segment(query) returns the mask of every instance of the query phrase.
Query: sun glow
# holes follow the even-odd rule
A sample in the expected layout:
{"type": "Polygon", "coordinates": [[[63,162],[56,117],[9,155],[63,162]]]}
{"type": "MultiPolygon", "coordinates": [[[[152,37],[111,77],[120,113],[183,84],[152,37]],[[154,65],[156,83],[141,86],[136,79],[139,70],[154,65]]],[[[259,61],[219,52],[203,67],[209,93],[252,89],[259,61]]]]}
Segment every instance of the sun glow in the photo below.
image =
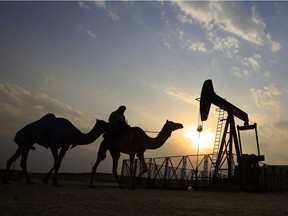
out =
{"type": "Polygon", "coordinates": [[[203,149],[207,150],[211,149],[211,151],[213,150],[214,140],[214,133],[213,133],[209,130],[203,130],[203,131],[199,133],[197,130],[197,128],[192,126],[188,126],[185,131],[184,134],[189,140],[191,143],[193,148],[196,149],[197,149],[199,144],[199,150],[203,149]]]}

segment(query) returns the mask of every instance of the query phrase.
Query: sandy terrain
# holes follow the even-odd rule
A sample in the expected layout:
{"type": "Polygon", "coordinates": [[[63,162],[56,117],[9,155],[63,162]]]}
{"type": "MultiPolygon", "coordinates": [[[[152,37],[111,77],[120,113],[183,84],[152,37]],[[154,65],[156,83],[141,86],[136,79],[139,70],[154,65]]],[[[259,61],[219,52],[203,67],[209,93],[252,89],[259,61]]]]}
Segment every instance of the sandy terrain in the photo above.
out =
{"type": "Polygon", "coordinates": [[[112,184],[104,186],[98,186],[92,189],[88,188],[87,183],[75,182],[62,182],[64,187],[53,187],[50,185],[44,185],[37,181],[32,185],[26,185],[20,182],[13,182],[9,185],[0,185],[0,216],[13,215],[22,215],[78,215],[120,215],[159,215],[164,216],[173,215],[206,215],[228,215],[243,216],[247,215],[262,216],[277,216],[288,215],[288,194],[270,193],[252,193],[230,192],[213,192],[197,191],[191,192],[183,190],[139,189],[135,190],[119,189],[112,184]]]}

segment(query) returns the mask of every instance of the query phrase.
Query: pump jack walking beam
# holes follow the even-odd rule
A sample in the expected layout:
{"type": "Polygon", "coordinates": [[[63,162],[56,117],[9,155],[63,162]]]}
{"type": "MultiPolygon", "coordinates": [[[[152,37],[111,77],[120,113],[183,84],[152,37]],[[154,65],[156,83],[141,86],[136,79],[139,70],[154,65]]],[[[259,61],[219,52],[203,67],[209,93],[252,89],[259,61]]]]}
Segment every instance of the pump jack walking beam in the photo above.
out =
{"type": "Polygon", "coordinates": [[[200,107],[201,121],[206,121],[208,118],[209,113],[211,105],[212,104],[213,104],[224,110],[229,114],[227,115],[231,115],[235,116],[243,121],[244,121],[244,125],[249,125],[249,121],[248,114],[219,96],[214,92],[213,83],[212,85],[212,80],[206,80],[203,85],[201,93],[200,103],[200,107]]]}

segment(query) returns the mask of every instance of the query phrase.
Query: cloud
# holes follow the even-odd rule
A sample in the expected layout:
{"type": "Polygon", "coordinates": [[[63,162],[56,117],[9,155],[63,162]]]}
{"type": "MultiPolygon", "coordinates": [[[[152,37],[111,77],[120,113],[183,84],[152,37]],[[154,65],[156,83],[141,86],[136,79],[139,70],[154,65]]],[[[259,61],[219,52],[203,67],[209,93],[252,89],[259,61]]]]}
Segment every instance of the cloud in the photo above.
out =
{"type": "Polygon", "coordinates": [[[227,57],[231,58],[231,57],[239,52],[239,42],[235,37],[229,36],[225,38],[226,37],[220,37],[216,35],[216,33],[211,31],[207,33],[208,38],[213,45],[213,49],[216,50],[223,52],[223,54],[227,57]]]}
{"type": "Polygon", "coordinates": [[[67,118],[75,123],[80,127],[86,129],[91,129],[91,125],[93,125],[96,120],[80,111],[73,108],[69,105],[61,102],[51,97],[44,93],[33,93],[19,86],[7,83],[0,82],[0,116],[3,121],[11,122],[15,121],[21,123],[26,124],[50,112],[56,114],[54,115],[67,118]]]}
{"type": "Polygon", "coordinates": [[[185,32],[178,28],[174,31],[170,31],[167,35],[166,33],[162,38],[163,45],[170,49],[173,43],[173,37],[175,40],[175,38],[177,39],[177,43],[183,48],[189,51],[191,51],[201,53],[205,53],[208,51],[204,42],[200,41],[193,40],[187,37],[186,36],[185,32]]]}
{"type": "Polygon", "coordinates": [[[242,61],[243,65],[244,65],[249,68],[252,68],[254,72],[255,71],[258,71],[260,69],[261,57],[259,54],[254,54],[254,55],[247,58],[243,58],[242,61]]]}
{"type": "Polygon", "coordinates": [[[119,16],[118,16],[117,12],[109,10],[111,11],[109,11],[109,15],[114,21],[118,21],[119,20],[119,16]]]}
{"type": "Polygon", "coordinates": [[[169,50],[171,47],[171,45],[169,41],[169,40],[170,39],[165,36],[163,36],[162,39],[162,41],[165,47],[167,47],[169,50]]]}
{"type": "Polygon", "coordinates": [[[104,8],[105,10],[106,6],[106,1],[105,0],[97,1],[98,0],[94,1],[95,5],[99,8],[104,8]]]}
{"type": "Polygon", "coordinates": [[[278,88],[275,84],[270,84],[270,85],[263,88],[263,90],[257,89],[259,90],[252,89],[250,90],[253,98],[257,107],[261,107],[261,108],[270,110],[271,111],[278,112],[281,110],[280,107],[280,101],[275,99],[275,98],[280,96],[285,92],[287,92],[287,90],[278,88]]]}
{"type": "Polygon", "coordinates": [[[266,70],[264,73],[265,78],[266,77],[270,77],[271,73],[270,71],[266,70]]]}
{"type": "Polygon", "coordinates": [[[91,38],[94,39],[96,39],[96,33],[84,26],[80,25],[77,27],[91,38]]]}
{"type": "Polygon", "coordinates": [[[199,103],[195,100],[196,98],[194,94],[194,96],[189,93],[185,92],[182,92],[176,89],[176,88],[171,87],[167,87],[163,89],[166,94],[173,97],[175,99],[182,101],[186,103],[195,105],[199,105],[199,103]]]}
{"type": "Polygon", "coordinates": [[[276,52],[280,50],[281,48],[281,47],[280,43],[276,42],[275,43],[272,39],[272,37],[270,33],[268,35],[267,33],[267,38],[268,40],[266,41],[268,45],[272,46],[271,47],[271,51],[273,52],[276,52]]]}
{"type": "Polygon", "coordinates": [[[238,77],[248,76],[250,72],[249,70],[248,72],[248,70],[241,67],[233,66],[232,65],[231,72],[231,73],[238,77]]]}
{"type": "Polygon", "coordinates": [[[9,116],[11,116],[16,117],[21,115],[21,110],[18,108],[13,106],[9,103],[5,102],[0,102],[0,111],[1,113],[5,113],[9,116]]]}
{"type": "Polygon", "coordinates": [[[87,33],[90,37],[95,39],[96,38],[96,34],[90,30],[88,28],[86,31],[87,33]]]}
{"type": "Polygon", "coordinates": [[[189,23],[187,24],[192,24],[193,22],[193,18],[192,20],[189,16],[185,15],[178,15],[177,18],[177,20],[181,22],[182,24],[189,23]]]}
{"type": "MultiPolygon", "coordinates": [[[[101,1],[100,1],[95,0],[90,2],[94,2],[94,4],[97,8],[106,10],[108,11],[108,15],[115,21],[118,21],[119,20],[119,16],[117,12],[115,11],[109,10],[105,0],[101,1]]],[[[85,9],[89,10],[91,9],[87,2],[83,1],[79,1],[78,3],[81,8],[85,8],[85,9]]],[[[94,38],[95,38],[95,34],[93,32],[87,31],[87,33],[93,37],[94,38]]]]}
{"type": "Polygon", "coordinates": [[[149,85],[152,87],[162,91],[167,95],[173,97],[173,99],[179,100],[183,102],[197,106],[199,106],[199,102],[195,100],[198,97],[195,95],[191,95],[190,93],[186,92],[179,91],[179,90],[173,87],[170,87],[155,83],[149,85]]]}
{"type": "MultiPolygon", "coordinates": [[[[266,28],[266,24],[263,20],[260,14],[255,6],[251,7],[249,11],[245,10],[241,2],[231,2],[207,1],[203,2],[175,1],[174,4],[179,6],[179,8],[185,15],[193,19],[193,23],[197,22],[201,24],[203,28],[205,28],[209,31],[218,28],[218,29],[235,35],[253,44],[261,46],[268,45],[272,52],[276,52],[282,47],[279,43],[272,40],[271,34],[265,32],[266,28]]],[[[189,19],[187,18],[183,19],[182,17],[182,22],[189,19]]]]}
{"type": "Polygon", "coordinates": [[[185,48],[186,46],[187,50],[200,52],[200,53],[204,53],[207,52],[207,49],[204,42],[197,42],[189,41],[190,40],[186,41],[185,48]]]}
{"type": "MultiPolygon", "coordinates": [[[[259,71],[261,67],[261,55],[257,54],[255,54],[253,55],[248,57],[244,57],[238,56],[239,64],[241,65],[237,66],[233,66],[231,69],[231,73],[239,77],[248,76],[252,73],[255,72],[259,71]]],[[[269,74],[265,72],[264,76],[269,76],[269,74]]]]}
{"type": "Polygon", "coordinates": [[[81,8],[86,8],[84,9],[90,10],[90,6],[85,2],[83,1],[79,1],[78,3],[81,8]]]}

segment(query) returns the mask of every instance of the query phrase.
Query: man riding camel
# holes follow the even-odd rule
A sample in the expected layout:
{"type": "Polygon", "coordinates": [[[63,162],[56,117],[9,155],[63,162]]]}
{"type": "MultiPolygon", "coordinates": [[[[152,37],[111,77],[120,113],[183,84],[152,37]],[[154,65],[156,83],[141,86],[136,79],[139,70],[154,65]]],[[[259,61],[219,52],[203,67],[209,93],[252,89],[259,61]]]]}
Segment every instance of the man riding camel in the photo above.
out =
{"type": "MultiPolygon", "coordinates": [[[[121,131],[125,129],[129,128],[131,127],[127,124],[126,119],[124,113],[126,111],[126,107],[123,105],[116,110],[111,113],[108,120],[111,126],[111,131],[110,131],[108,136],[110,136],[114,134],[116,134],[121,131]]],[[[107,135],[106,133],[105,138],[107,135]]]]}

